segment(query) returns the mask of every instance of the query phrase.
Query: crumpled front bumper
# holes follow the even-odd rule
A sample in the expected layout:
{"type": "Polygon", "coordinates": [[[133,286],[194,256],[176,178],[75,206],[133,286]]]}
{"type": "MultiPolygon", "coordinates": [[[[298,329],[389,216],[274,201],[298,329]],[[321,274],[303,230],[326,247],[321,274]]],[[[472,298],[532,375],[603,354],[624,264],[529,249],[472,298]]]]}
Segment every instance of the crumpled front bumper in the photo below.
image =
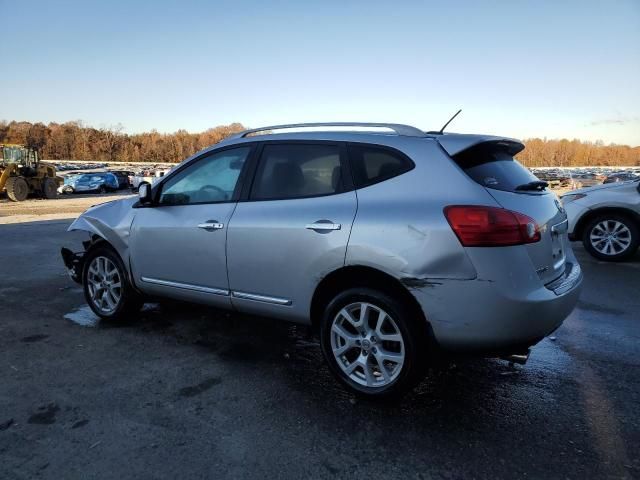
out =
{"type": "Polygon", "coordinates": [[[84,265],[84,258],[85,252],[73,252],[67,248],[61,248],[61,255],[64,263],[72,280],[78,283],[82,283],[82,273],[84,265]]]}

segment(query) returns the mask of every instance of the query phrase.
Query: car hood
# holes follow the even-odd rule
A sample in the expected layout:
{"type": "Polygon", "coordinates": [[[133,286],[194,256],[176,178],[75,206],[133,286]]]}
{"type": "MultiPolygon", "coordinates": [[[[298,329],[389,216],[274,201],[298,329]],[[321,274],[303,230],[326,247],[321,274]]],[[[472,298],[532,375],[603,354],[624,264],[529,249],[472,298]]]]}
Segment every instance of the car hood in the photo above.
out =
{"type": "Polygon", "coordinates": [[[616,183],[600,184],[596,185],[579,189],[569,191],[564,195],[567,195],[579,193],[583,193],[587,194],[595,191],[602,190],[619,188],[623,188],[629,185],[629,184],[638,183],[638,180],[630,180],[632,181],[614,182],[616,183]]]}
{"type": "Polygon", "coordinates": [[[131,207],[138,202],[138,197],[130,197],[124,199],[116,200],[104,203],[91,207],[84,212],[68,227],[68,231],[86,231],[93,235],[97,235],[110,243],[118,252],[123,260],[128,262],[128,249],[130,228],[137,210],[131,207]]]}

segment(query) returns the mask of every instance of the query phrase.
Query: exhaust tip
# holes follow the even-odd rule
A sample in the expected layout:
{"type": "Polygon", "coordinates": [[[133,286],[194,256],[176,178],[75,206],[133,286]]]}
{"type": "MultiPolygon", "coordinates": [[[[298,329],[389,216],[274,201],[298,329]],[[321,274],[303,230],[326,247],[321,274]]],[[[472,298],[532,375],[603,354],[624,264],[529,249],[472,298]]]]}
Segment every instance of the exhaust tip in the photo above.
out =
{"type": "Polygon", "coordinates": [[[514,354],[509,355],[500,357],[502,359],[510,362],[511,363],[523,365],[528,361],[530,354],[530,350],[527,350],[526,352],[514,354]]]}

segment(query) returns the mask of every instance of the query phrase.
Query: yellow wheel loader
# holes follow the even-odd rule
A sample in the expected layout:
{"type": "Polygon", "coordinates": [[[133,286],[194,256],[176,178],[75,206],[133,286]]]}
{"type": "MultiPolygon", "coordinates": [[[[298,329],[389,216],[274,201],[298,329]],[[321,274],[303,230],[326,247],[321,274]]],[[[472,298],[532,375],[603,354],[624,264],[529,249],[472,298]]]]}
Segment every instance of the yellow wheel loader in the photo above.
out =
{"type": "Polygon", "coordinates": [[[58,188],[62,183],[62,179],[56,175],[56,170],[54,166],[41,164],[39,160],[37,151],[24,145],[10,144],[0,144],[0,192],[6,189],[7,196],[12,201],[24,201],[30,193],[40,197],[50,199],[56,198],[58,188]]]}

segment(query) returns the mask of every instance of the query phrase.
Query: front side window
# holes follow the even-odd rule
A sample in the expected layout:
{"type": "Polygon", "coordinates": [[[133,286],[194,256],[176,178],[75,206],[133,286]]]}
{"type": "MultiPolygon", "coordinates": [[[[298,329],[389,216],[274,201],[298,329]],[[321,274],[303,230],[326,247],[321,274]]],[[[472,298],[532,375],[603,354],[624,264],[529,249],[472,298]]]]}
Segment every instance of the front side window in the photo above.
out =
{"type": "Polygon", "coordinates": [[[269,144],[264,147],[256,174],[250,198],[254,200],[286,199],[330,195],[344,190],[340,157],[340,147],[336,145],[306,144],[269,144]]]}
{"type": "Polygon", "coordinates": [[[410,170],[413,168],[413,164],[410,160],[400,153],[390,149],[373,146],[359,145],[350,145],[349,149],[354,180],[356,188],[361,188],[397,176],[410,170]]]}
{"type": "Polygon", "coordinates": [[[160,205],[184,205],[206,203],[214,203],[230,201],[237,185],[241,170],[252,148],[247,146],[239,148],[226,150],[211,154],[176,174],[163,185],[159,201],[160,205]]]}

